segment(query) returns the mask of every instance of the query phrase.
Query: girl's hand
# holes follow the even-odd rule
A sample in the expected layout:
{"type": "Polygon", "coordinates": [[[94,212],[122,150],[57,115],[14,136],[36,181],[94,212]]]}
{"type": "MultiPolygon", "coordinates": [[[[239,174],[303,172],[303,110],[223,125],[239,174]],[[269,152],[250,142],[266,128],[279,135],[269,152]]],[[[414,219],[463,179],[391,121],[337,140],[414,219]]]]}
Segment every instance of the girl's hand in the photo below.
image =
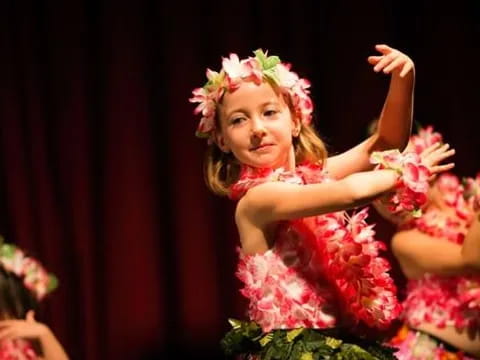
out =
{"type": "Polygon", "coordinates": [[[442,161],[450,157],[455,154],[455,149],[449,149],[449,144],[445,144],[435,143],[429,147],[424,150],[420,155],[423,164],[429,169],[431,176],[429,180],[433,180],[437,174],[452,169],[455,163],[451,162],[443,165],[439,165],[442,161]]]}
{"type": "Polygon", "coordinates": [[[383,54],[380,56],[372,56],[368,57],[368,62],[374,66],[374,71],[377,72],[382,71],[386,74],[398,75],[402,78],[408,74],[413,73],[414,69],[414,64],[412,60],[406,55],[399,51],[386,45],[376,45],[375,48],[378,51],[383,54]]]}
{"type": "Polygon", "coordinates": [[[0,340],[11,340],[17,338],[39,338],[48,333],[49,330],[47,326],[42,323],[37,322],[34,317],[34,311],[31,310],[27,312],[25,320],[18,319],[0,320],[0,340]]]}

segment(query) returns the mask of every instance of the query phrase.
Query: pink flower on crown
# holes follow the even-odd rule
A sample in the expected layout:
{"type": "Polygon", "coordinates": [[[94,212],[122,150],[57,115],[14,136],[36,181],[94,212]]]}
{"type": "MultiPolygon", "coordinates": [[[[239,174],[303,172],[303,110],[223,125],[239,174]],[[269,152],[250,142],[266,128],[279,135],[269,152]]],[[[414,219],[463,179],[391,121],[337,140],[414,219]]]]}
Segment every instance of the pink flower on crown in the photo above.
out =
{"type": "Polygon", "coordinates": [[[262,84],[263,78],[263,72],[261,66],[255,58],[249,58],[245,61],[245,65],[247,68],[247,74],[246,78],[258,85],[262,84]]]}

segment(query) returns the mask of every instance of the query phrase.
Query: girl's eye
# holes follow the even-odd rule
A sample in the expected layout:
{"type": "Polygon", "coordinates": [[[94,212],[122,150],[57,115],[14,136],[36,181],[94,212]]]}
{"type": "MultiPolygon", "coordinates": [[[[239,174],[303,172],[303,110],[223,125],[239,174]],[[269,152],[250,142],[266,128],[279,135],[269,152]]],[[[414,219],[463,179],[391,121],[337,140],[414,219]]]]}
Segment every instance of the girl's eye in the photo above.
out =
{"type": "Polygon", "coordinates": [[[240,124],[244,119],[244,117],[237,117],[232,119],[231,119],[230,123],[234,125],[240,124]]]}
{"type": "Polygon", "coordinates": [[[276,110],[266,110],[264,113],[265,116],[270,117],[275,115],[279,112],[276,110]]]}

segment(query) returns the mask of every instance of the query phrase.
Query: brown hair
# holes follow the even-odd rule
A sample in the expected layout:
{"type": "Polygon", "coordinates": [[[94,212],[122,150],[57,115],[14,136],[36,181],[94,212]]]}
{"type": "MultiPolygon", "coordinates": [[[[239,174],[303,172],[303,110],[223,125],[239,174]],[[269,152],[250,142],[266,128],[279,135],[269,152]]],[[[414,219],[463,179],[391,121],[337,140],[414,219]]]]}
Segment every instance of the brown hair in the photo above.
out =
{"type": "MultiPolygon", "coordinates": [[[[232,153],[224,153],[213,141],[207,148],[204,160],[204,175],[205,181],[209,189],[216,194],[221,196],[225,196],[229,194],[229,187],[237,181],[240,173],[241,164],[232,153]]],[[[323,142],[315,131],[312,125],[302,125],[298,137],[293,138],[293,144],[295,152],[295,159],[297,164],[306,161],[313,163],[324,163],[327,156],[327,151],[323,142]]],[[[293,106],[290,96],[273,83],[268,81],[276,93],[283,96],[293,116],[293,106]]],[[[220,126],[219,121],[218,110],[215,117],[216,129],[220,126]]]]}

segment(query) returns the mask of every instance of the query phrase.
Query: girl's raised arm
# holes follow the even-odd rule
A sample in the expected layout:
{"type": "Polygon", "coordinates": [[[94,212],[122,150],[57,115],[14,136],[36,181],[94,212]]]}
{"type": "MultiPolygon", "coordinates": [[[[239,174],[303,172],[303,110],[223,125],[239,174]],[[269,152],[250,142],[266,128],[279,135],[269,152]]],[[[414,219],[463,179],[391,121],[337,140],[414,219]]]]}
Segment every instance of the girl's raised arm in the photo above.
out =
{"type": "Polygon", "coordinates": [[[383,55],[369,57],[368,62],[374,66],[374,71],[378,72],[382,71],[387,74],[391,74],[390,87],[378,121],[376,132],[368,139],[344,153],[330,158],[327,163],[327,168],[332,177],[340,179],[354,172],[370,170],[372,166],[369,162],[369,158],[372,152],[398,148],[401,152],[406,146],[410,136],[413,111],[414,75],[414,65],[411,59],[401,52],[386,45],[376,45],[376,49],[383,55]]]}

